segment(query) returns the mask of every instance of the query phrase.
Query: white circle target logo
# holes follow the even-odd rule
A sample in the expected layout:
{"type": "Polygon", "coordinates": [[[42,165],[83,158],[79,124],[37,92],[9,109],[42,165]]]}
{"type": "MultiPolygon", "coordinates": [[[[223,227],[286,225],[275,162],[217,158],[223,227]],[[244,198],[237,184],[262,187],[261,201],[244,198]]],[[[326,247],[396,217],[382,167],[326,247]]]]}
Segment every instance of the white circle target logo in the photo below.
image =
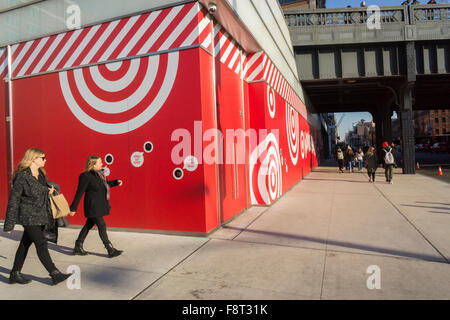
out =
{"type": "Polygon", "coordinates": [[[167,99],[173,87],[178,70],[179,58],[179,52],[127,60],[61,72],[59,74],[60,86],[67,105],[76,118],[86,126],[95,131],[106,134],[120,134],[132,131],[147,123],[162,107],[167,99]]]}
{"type": "Polygon", "coordinates": [[[250,156],[250,191],[252,204],[270,204],[282,195],[282,174],[281,159],[277,140],[274,134],[270,133],[253,151],[250,156]]]}
{"type": "MultiPolygon", "coordinates": [[[[299,116],[297,112],[286,102],[286,126],[288,143],[291,159],[294,165],[296,165],[298,160],[299,152],[299,116]]],[[[303,153],[302,156],[303,159],[303,153]]]]}
{"type": "Polygon", "coordinates": [[[269,114],[272,119],[275,117],[276,107],[275,94],[273,89],[269,86],[267,86],[267,102],[269,114]]]}

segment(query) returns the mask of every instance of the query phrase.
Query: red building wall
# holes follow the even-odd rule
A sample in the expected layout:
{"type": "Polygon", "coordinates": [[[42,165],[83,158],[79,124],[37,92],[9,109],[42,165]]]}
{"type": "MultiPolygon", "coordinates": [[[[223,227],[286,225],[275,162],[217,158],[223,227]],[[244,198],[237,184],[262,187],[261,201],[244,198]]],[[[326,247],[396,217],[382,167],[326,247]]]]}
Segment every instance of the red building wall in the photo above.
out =
{"type": "MultiPolygon", "coordinates": [[[[264,53],[247,54],[239,45],[198,3],[191,3],[61,34],[12,46],[14,166],[20,161],[26,148],[37,147],[44,149],[47,157],[46,169],[50,179],[59,184],[64,195],[70,202],[75,194],[78,177],[88,155],[96,154],[102,157],[108,179],[122,179],[124,184],[111,190],[111,213],[106,219],[108,226],[114,227],[207,233],[252,205],[269,205],[318,165],[314,146],[319,128],[313,128],[306,122],[306,107],[264,53]]],[[[7,199],[6,162],[1,162],[0,197],[7,199]]],[[[80,225],[84,223],[82,202],[75,217],[68,217],[71,224],[80,225]]],[[[0,113],[8,108],[4,98],[3,82],[0,86],[0,113]]],[[[0,141],[7,141],[6,128],[0,127],[0,141]]]]}

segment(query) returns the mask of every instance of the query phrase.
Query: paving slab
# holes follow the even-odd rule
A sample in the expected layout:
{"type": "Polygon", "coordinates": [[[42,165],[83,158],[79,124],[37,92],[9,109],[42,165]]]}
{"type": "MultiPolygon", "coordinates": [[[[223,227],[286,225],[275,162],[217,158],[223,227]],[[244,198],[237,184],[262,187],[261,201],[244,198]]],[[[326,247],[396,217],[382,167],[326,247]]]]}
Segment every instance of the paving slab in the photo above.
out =
{"type": "Polygon", "coordinates": [[[450,299],[449,285],[450,281],[450,264],[441,263],[422,261],[412,259],[385,257],[373,255],[368,255],[344,253],[337,253],[327,252],[322,299],[355,299],[359,300],[400,299],[450,299]],[[379,268],[380,289],[376,288],[373,276],[375,276],[374,269],[368,269],[371,265],[379,268]]]}
{"type": "Polygon", "coordinates": [[[332,205],[334,201],[332,197],[325,198],[321,195],[316,193],[306,193],[297,195],[293,192],[289,192],[286,196],[279,200],[260,217],[256,220],[234,240],[241,241],[283,245],[306,248],[321,249],[325,249],[332,205]]]}
{"type": "Polygon", "coordinates": [[[136,298],[136,300],[227,300],[316,300],[320,299],[308,296],[304,296],[296,293],[286,293],[268,289],[260,289],[232,284],[231,286],[227,281],[218,281],[200,280],[183,277],[173,276],[168,275],[160,279],[150,288],[136,298]]]}
{"type": "MultiPolygon", "coordinates": [[[[139,299],[153,298],[157,296],[170,296],[173,292],[173,288],[185,278],[187,282],[179,288],[175,296],[192,298],[192,291],[198,290],[198,285],[214,293],[210,298],[227,299],[236,288],[243,288],[242,296],[249,297],[252,292],[258,291],[262,292],[271,291],[270,297],[284,297],[288,295],[295,297],[312,298],[319,299],[321,290],[324,258],[325,253],[321,251],[259,244],[253,244],[234,241],[213,239],[167,274],[166,278],[162,279],[157,286],[153,286],[140,295],[139,299]],[[218,291],[218,286],[225,288],[223,295],[218,291]]],[[[203,293],[202,298],[209,297],[203,293]]]]}
{"type": "Polygon", "coordinates": [[[213,233],[208,236],[208,238],[231,240],[240,234],[242,230],[245,230],[249,225],[269,208],[268,206],[254,206],[249,208],[237,217],[220,228],[213,233]]]}

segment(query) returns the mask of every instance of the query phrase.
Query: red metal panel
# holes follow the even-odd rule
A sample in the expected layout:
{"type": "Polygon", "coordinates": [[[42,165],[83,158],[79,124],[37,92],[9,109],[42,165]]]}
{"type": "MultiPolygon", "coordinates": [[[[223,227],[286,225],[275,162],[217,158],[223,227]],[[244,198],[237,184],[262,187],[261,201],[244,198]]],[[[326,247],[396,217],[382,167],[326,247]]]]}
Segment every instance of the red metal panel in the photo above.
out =
{"type": "Polygon", "coordinates": [[[244,110],[242,86],[240,76],[240,50],[234,40],[217,24],[214,29],[218,31],[214,39],[216,68],[216,93],[217,97],[218,129],[222,134],[223,138],[223,163],[219,165],[219,174],[222,218],[222,222],[229,219],[246,208],[247,203],[246,194],[246,177],[245,173],[246,169],[245,159],[246,155],[245,144],[244,117],[244,110]]]}
{"type": "Polygon", "coordinates": [[[8,105],[7,97],[8,97],[8,88],[4,80],[7,73],[7,49],[0,49],[0,119],[4,119],[0,123],[0,152],[2,155],[0,158],[0,219],[5,219],[6,206],[8,199],[8,181],[9,177],[8,172],[10,171],[8,167],[8,158],[9,156],[7,139],[9,139],[9,132],[7,132],[8,128],[5,121],[8,105]]]}
{"type": "MultiPolygon", "coordinates": [[[[248,83],[250,127],[256,131],[258,139],[250,142],[249,180],[251,201],[253,205],[269,205],[299,181],[317,165],[310,133],[311,129],[307,121],[284,99],[271,87],[264,82],[248,83]]],[[[296,99],[292,101],[301,101],[296,99]]]]}
{"type": "MultiPolygon", "coordinates": [[[[202,120],[202,102],[201,89],[199,48],[122,62],[39,76],[14,81],[14,160],[19,161],[27,148],[34,146],[44,149],[48,158],[46,168],[51,180],[60,184],[63,192],[70,201],[74,195],[79,173],[83,170],[85,160],[89,154],[99,154],[107,164],[107,155],[113,155],[113,161],[108,163],[109,179],[121,178],[125,184],[121,187],[113,188],[111,198],[112,212],[107,218],[108,225],[112,227],[137,228],[200,232],[206,232],[214,223],[206,227],[205,216],[205,179],[203,163],[194,171],[185,170],[183,163],[173,163],[172,150],[180,142],[171,140],[172,133],[177,129],[186,129],[190,139],[194,139],[194,121],[202,120]],[[173,170],[180,167],[184,174],[181,180],[174,179],[173,170]],[[149,141],[154,145],[150,153],[144,150],[144,144],[149,141]],[[138,73],[144,69],[144,78],[138,73]],[[116,94],[108,96],[113,90],[116,94]],[[122,76],[115,78],[116,73],[122,76]]],[[[68,220],[73,224],[84,223],[82,204],[76,216],[68,220]]],[[[214,206],[209,205],[208,212],[214,212],[214,206]]],[[[207,171],[208,178],[213,173],[207,171]]]]}
{"type": "Polygon", "coordinates": [[[203,162],[205,190],[205,210],[206,232],[210,231],[219,225],[219,221],[218,212],[219,208],[218,187],[218,165],[217,161],[212,161],[218,154],[219,140],[220,136],[217,131],[214,95],[213,66],[213,59],[211,55],[203,50],[200,50],[200,63],[201,85],[202,130],[203,144],[203,162]]]}

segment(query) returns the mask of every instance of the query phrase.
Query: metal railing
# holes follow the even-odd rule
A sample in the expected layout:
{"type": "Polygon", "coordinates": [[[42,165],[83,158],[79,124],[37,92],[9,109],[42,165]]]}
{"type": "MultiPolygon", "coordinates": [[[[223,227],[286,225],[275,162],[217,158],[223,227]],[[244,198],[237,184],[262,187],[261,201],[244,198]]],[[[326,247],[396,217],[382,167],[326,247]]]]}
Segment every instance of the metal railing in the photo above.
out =
{"type": "Polygon", "coordinates": [[[411,18],[410,20],[411,24],[416,24],[433,22],[440,21],[450,21],[450,4],[443,4],[439,5],[423,5],[411,6],[410,9],[411,18]]]}
{"type": "MultiPolygon", "coordinates": [[[[357,25],[366,24],[370,14],[364,6],[359,8],[322,9],[308,10],[285,10],[284,14],[288,27],[315,26],[325,26],[348,25],[352,24],[357,25]]],[[[402,6],[380,7],[380,24],[407,24],[434,23],[440,21],[450,21],[450,4],[441,4],[439,5],[424,5],[402,6]]]]}

